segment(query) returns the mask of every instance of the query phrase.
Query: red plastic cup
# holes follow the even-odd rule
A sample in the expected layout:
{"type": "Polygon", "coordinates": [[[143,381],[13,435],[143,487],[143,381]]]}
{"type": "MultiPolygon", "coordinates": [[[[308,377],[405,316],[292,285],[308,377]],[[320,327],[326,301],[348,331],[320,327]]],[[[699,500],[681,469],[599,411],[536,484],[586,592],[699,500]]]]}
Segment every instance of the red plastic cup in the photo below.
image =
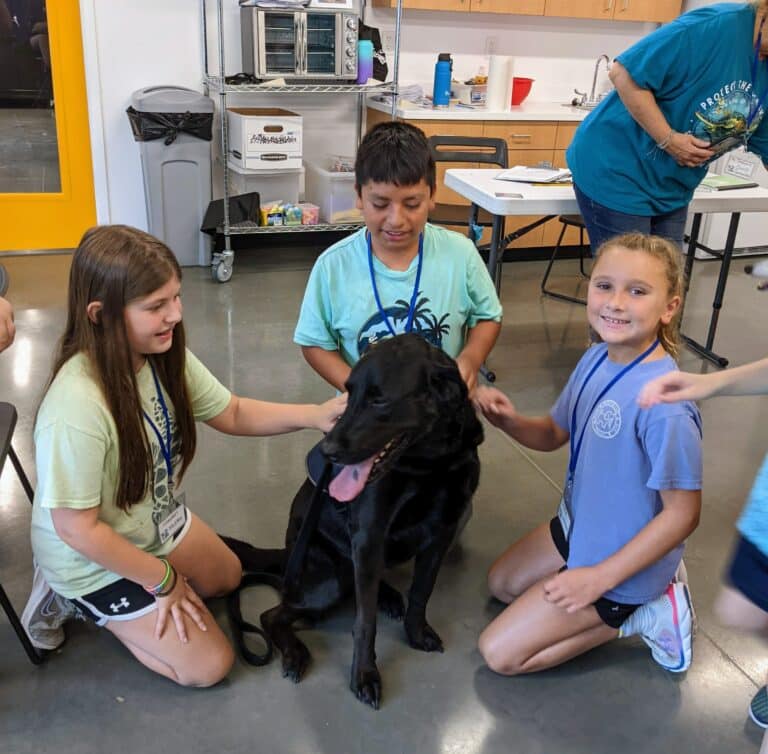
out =
{"type": "Polygon", "coordinates": [[[511,103],[514,106],[520,105],[526,98],[530,92],[534,79],[521,77],[514,77],[512,90],[511,103]]]}

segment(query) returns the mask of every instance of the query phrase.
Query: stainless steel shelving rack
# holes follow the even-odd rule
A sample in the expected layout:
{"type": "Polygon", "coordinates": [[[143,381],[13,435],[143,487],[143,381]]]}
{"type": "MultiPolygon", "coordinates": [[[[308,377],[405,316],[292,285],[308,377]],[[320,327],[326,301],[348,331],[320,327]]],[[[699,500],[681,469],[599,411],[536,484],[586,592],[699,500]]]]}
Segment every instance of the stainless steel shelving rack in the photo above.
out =
{"type": "MultiPolygon", "coordinates": [[[[223,0],[201,0],[202,37],[204,60],[204,74],[203,83],[206,95],[218,95],[223,177],[223,222],[219,229],[224,238],[224,249],[213,254],[211,264],[211,275],[216,282],[228,282],[233,274],[234,253],[231,241],[232,236],[256,234],[289,234],[328,231],[352,231],[361,227],[362,223],[352,223],[261,227],[252,222],[231,224],[229,214],[229,170],[228,166],[229,142],[226,113],[228,95],[303,95],[310,94],[333,95],[354,95],[358,97],[357,116],[357,128],[358,144],[362,134],[362,119],[366,96],[380,94],[392,94],[391,116],[395,117],[399,76],[399,55],[402,3],[398,0],[396,12],[394,50],[392,65],[392,80],[377,86],[350,84],[293,84],[280,86],[243,84],[231,84],[226,82],[223,0]],[[216,28],[218,75],[211,73],[209,64],[208,9],[215,2],[216,9],[216,28]]],[[[365,0],[361,4],[361,21],[364,17],[365,0]]]]}

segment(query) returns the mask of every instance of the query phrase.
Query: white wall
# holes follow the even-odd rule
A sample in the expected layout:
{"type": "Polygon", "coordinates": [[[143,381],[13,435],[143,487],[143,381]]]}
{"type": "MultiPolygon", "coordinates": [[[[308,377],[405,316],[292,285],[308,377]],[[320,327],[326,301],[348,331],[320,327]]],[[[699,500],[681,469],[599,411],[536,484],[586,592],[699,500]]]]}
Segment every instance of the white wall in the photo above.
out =
{"type": "MultiPolygon", "coordinates": [[[[119,222],[147,228],[138,147],[133,139],[125,112],[133,90],[156,84],[175,84],[200,90],[203,67],[200,4],[195,0],[135,0],[117,3],[112,0],[80,0],[98,214],[99,222],[119,222]]],[[[496,15],[404,11],[401,41],[401,82],[418,82],[430,90],[437,52],[452,52],[456,78],[470,77],[485,60],[489,44],[499,53],[515,56],[515,74],[536,78],[530,100],[568,102],[575,86],[583,90],[591,85],[595,59],[603,52],[614,56],[656,27],[652,24],[496,15]]],[[[355,141],[355,96],[289,97],[275,95],[248,100],[252,106],[282,106],[305,115],[305,154],[310,157],[328,153],[352,153],[355,141]]],[[[235,0],[225,0],[226,73],[240,71],[238,6],[235,0]]],[[[366,20],[386,33],[394,28],[394,10],[368,9],[366,20]]],[[[213,64],[219,53],[209,44],[213,64]]],[[[692,4],[706,4],[700,0],[691,0],[692,4]]],[[[599,88],[607,83],[601,78],[599,88]]]]}

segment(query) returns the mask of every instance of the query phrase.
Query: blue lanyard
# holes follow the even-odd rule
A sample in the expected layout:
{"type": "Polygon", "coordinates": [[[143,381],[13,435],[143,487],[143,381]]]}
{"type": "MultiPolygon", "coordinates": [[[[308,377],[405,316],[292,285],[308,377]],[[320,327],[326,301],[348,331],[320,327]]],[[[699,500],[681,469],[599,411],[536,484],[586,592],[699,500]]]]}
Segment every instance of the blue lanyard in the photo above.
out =
{"type": "MultiPolygon", "coordinates": [[[[382,305],[376,283],[373,262],[373,253],[370,233],[366,233],[366,237],[368,254],[368,263],[372,287],[378,310],[388,330],[393,337],[396,335],[395,331],[382,305]]],[[[418,251],[418,261],[416,278],[408,310],[405,332],[411,332],[412,328],[416,305],[416,301],[418,294],[423,262],[423,233],[419,234],[418,251]]]]}
{"type": "MultiPolygon", "coordinates": [[[[760,25],[756,41],[751,73],[752,89],[754,93],[756,89],[756,82],[757,68],[759,60],[759,53],[762,37],[762,31],[765,18],[760,25]]],[[[751,109],[747,118],[746,129],[748,129],[764,104],[768,95],[768,85],[762,96],[758,100],[754,107],[751,109]]]]}
{"type": "Polygon", "coordinates": [[[152,419],[145,410],[142,410],[145,418],[154,432],[158,440],[165,463],[168,476],[169,489],[172,484],[173,475],[172,458],[172,432],[170,419],[168,409],[163,394],[159,380],[152,362],[148,360],[156,388],[158,398],[165,421],[165,430],[166,438],[163,437],[159,429],[152,419]]]}
{"type": "Polygon", "coordinates": [[[660,344],[657,338],[651,346],[614,376],[598,395],[585,417],[585,421],[577,442],[575,441],[576,429],[576,413],[581,396],[586,386],[596,371],[606,359],[608,354],[607,350],[593,366],[583,382],[577,396],[572,412],[571,422],[570,443],[569,476],[573,477],[589,418],[599,402],[611,388],[631,370],[648,356],[660,344]]]}

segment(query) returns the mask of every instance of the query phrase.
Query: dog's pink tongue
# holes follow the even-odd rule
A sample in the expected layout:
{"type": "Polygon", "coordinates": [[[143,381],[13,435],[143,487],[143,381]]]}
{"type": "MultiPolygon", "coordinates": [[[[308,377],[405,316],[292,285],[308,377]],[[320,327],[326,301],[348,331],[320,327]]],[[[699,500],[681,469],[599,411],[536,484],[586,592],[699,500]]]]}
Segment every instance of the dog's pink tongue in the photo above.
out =
{"type": "Polygon", "coordinates": [[[358,464],[344,466],[340,473],[334,478],[329,486],[329,492],[332,497],[341,502],[347,502],[352,500],[360,494],[370,474],[374,462],[375,456],[373,456],[368,459],[358,464]]]}

